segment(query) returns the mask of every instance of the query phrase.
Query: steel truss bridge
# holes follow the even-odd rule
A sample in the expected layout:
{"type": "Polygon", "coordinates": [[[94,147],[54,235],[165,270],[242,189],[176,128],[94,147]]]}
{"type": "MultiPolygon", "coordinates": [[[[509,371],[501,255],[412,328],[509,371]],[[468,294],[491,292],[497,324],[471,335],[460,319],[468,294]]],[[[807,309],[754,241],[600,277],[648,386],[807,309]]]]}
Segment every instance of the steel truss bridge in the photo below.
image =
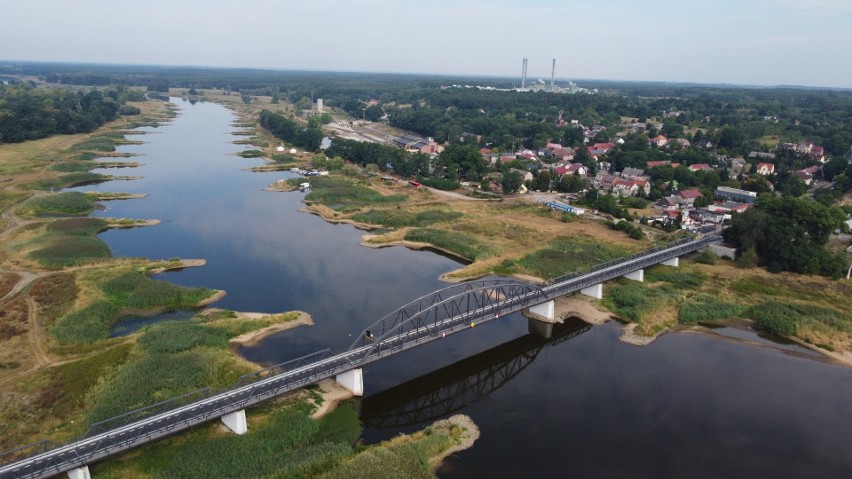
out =
{"type": "Polygon", "coordinates": [[[348,350],[337,354],[324,350],[242,377],[232,389],[216,393],[206,388],[92,425],[82,439],[63,445],[57,445],[44,441],[6,452],[0,458],[0,478],[42,478],[73,470],[107,457],[242,410],[272,398],[361,367],[384,358],[471,328],[548,301],[696,251],[722,239],[716,235],[695,239],[688,239],[599,265],[591,270],[565,275],[540,285],[511,279],[481,280],[454,285],[418,298],[380,319],[361,332],[348,350]]]}

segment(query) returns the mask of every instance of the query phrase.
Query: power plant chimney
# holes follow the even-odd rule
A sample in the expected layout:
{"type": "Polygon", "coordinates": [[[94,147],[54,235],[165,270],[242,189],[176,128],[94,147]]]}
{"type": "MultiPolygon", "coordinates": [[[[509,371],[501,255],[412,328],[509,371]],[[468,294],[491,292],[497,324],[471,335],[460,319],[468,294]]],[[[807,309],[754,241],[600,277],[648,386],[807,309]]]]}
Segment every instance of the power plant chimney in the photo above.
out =
{"type": "Polygon", "coordinates": [[[523,59],[522,74],[521,85],[521,89],[525,89],[526,87],[527,75],[528,61],[527,57],[523,59]]]}
{"type": "Polygon", "coordinates": [[[556,59],[554,58],[552,62],[552,70],[550,88],[551,91],[554,91],[555,70],[556,59]]]}

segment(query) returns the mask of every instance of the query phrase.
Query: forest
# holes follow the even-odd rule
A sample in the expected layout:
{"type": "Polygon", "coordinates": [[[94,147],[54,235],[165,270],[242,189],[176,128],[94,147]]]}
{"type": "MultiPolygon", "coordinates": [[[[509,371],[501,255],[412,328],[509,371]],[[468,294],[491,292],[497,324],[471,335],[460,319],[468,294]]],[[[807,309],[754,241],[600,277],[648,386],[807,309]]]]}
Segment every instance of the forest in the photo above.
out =
{"type": "Polygon", "coordinates": [[[36,88],[27,83],[17,85],[0,85],[0,143],[14,143],[43,138],[56,134],[88,133],[105,123],[116,118],[121,114],[139,114],[139,109],[124,102],[144,99],[144,93],[130,90],[123,86],[100,89],[91,89],[87,92],[80,90],[50,89],[36,88]]]}

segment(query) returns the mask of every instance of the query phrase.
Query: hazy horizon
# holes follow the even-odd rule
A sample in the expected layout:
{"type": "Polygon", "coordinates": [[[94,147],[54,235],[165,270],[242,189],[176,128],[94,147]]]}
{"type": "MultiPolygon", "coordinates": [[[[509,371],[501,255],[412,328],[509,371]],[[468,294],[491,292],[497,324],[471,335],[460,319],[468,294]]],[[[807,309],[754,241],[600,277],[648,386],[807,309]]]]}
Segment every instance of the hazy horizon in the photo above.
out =
{"type": "Polygon", "coordinates": [[[665,0],[648,5],[626,0],[527,0],[460,0],[456,1],[368,0],[359,3],[336,0],[317,0],[309,3],[284,0],[246,0],[241,2],[80,0],[72,3],[55,0],[0,1],[5,23],[0,33],[0,58],[13,62],[33,62],[337,72],[386,73],[475,77],[520,78],[522,58],[529,58],[528,79],[549,81],[552,61],[555,57],[557,79],[765,86],[852,88],[852,56],[846,46],[852,43],[852,2],[841,0],[665,0]]]}

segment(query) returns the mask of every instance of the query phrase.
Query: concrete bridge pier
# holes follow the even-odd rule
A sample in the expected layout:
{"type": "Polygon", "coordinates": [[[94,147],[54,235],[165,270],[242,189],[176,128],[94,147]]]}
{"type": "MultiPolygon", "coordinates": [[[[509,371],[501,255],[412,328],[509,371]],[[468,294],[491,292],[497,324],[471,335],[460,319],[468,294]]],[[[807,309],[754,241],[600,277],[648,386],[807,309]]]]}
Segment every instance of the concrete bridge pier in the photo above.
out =
{"type": "Polygon", "coordinates": [[[661,262],[660,264],[661,264],[674,267],[679,267],[679,257],[675,257],[661,262]]]}
{"type": "Polygon", "coordinates": [[[245,410],[240,410],[221,417],[221,420],[230,430],[239,435],[245,434],[248,431],[245,410]]]}
{"type": "Polygon", "coordinates": [[[363,372],[361,368],[357,368],[337,375],[335,379],[337,383],[349,390],[356,396],[363,396],[364,391],[363,372]]]}
{"type": "Polygon", "coordinates": [[[536,335],[545,339],[551,338],[553,329],[553,325],[556,321],[555,312],[555,301],[551,300],[531,307],[525,312],[528,320],[528,332],[536,335]]]}
{"type": "Polygon", "coordinates": [[[581,289],[580,293],[584,295],[592,297],[596,299],[603,299],[603,286],[602,282],[597,284],[586,288],[581,289]]]}
{"type": "Polygon", "coordinates": [[[644,271],[645,270],[642,269],[626,274],[625,273],[624,278],[631,280],[640,282],[644,282],[644,271]]]}
{"type": "Polygon", "coordinates": [[[71,470],[67,472],[69,479],[91,479],[91,475],[88,466],[84,465],[84,466],[71,470]]]}

